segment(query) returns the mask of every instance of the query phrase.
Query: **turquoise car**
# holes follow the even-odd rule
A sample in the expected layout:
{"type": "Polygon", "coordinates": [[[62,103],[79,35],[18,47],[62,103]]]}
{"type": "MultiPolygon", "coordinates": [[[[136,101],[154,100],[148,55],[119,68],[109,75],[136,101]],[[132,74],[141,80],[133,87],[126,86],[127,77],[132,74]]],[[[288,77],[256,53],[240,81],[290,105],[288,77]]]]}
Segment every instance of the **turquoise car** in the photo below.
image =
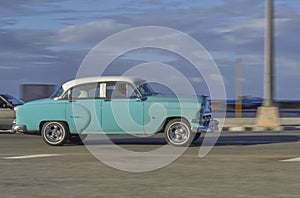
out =
{"type": "Polygon", "coordinates": [[[163,132],[168,143],[177,146],[185,146],[199,138],[201,132],[209,132],[217,129],[218,122],[212,118],[211,106],[206,96],[182,97],[168,96],[157,93],[153,90],[148,82],[142,79],[129,77],[109,76],[102,77],[93,77],[77,79],[64,83],[49,99],[45,99],[29,102],[16,108],[16,118],[13,130],[17,132],[40,132],[45,142],[50,145],[62,145],[67,142],[75,142],[80,140],[79,134],[85,136],[89,134],[139,134],[148,135],[163,132]]]}

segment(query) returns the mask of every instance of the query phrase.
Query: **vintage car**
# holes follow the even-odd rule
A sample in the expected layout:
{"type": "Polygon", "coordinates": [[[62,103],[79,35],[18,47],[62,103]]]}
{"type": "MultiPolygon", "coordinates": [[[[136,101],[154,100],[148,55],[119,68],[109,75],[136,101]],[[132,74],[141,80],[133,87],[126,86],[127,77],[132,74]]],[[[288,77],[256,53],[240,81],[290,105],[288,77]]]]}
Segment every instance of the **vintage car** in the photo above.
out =
{"type": "Polygon", "coordinates": [[[25,132],[33,132],[40,131],[44,141],[50,145],[61,145],[69,141],[76,140],[79,134],[85,135],[90,134],[151,134],[164,132],[166,141],[170,144],[177,146],[189,145],[193,141],[199,138],[201,132],[210,132],[217,128],[218,122],[211,118],[212,114],[210,104],[207,97],[203,96],[185,97],[167,96],[155,92],[147,81],[138,78],[113,76],[105,76],[101,77],[92,77],[77,79],[65,83],[48,99],[44,99],[30,102],[16,108],[16,122],[13,128],[14,131],[25,132]]]}
{"type": "Polygon", "coordinates": [[[24,104],[24,102],[8,94],[0,94],[0,129],[11,129],[13,120],[15,119],[15,113],[14,109],[16,106],[24,104]]]}

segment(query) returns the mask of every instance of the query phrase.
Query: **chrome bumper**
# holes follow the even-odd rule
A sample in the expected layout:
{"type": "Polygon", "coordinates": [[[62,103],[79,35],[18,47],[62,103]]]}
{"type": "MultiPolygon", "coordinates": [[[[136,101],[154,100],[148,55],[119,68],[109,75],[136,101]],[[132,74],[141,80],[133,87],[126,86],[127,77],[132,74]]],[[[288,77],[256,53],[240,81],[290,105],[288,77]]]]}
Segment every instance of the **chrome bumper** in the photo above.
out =
{"type": "Polygon", "coordinates": [[[218,121],[215,119],[211,119],[209,120],[209,124],[207,125],[201,125],[201,121],[197,119],[192,120],[193,123],[196,123],[200,125],[199,127],[192,127],[192,132],[196,133],[207,132],[214,132],[218,130],[219,129],[218,127],[219,121],[218,121]]]}
{"type": "Polygon", "coordinates": [[[15,119],[13,122],[12,129],[11,129],[13,133],[20,132],[18,133],[23,133],[27,131],[26,128],[26,126],[24,125],[16,125],[15,119]]]}

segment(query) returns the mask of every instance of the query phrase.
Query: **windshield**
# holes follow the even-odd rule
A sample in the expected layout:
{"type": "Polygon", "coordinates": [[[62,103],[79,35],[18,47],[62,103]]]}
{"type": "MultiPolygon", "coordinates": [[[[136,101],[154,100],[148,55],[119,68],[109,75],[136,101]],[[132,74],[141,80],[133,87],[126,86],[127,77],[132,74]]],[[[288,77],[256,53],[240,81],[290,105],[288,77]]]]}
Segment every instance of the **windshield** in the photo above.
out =
{"type": "Polygon", "coordinates": [[[8,102],[12,104],[14,106],[21,105],[25,103],[21,100],[14,97],[10,95],[4,95],[4,96],[8,102]]]}
{"type": "Polygon", "coordinates": [[[157,95],[158,93],[154,91],[150,84],[144,81],[139,82],[137,84],[137,88],[143,96],[146,96],[157,95]]]}
{"type": "Polygon", "coordinates": [[[61,85],[52,95],[51,98],[55,98],[60,97],[63,93],[64,91],[61,85]]]}

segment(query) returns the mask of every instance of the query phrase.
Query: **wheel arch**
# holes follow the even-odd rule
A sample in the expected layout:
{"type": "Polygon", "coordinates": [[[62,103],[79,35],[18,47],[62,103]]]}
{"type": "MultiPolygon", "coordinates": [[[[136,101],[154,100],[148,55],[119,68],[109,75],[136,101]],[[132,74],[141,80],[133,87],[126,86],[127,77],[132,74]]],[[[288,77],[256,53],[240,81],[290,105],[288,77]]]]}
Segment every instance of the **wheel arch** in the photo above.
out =
{"type": "Polygon", "coordinates": [[[64,120],[44,120],[40,122],[39,127],[39,132],[41,132],[43,125],[47,122],[58,122],[65,123],[68,128],[68,132],[70,133],[70,131],[69,124],[64,120]]]}
{"type": "Polygon", "coordinates": [[[157,133],[165,132],[164,131],[164,130],[167,124],[172,120],[177,119],[181,119],[186,121],[189,126],[190,127],[191,127],[189,122],[188,119],[184,118],[186,117],[178,116],[170,116],[172,117],[167,117],[163,122],[157,131],[157,133]]]}

